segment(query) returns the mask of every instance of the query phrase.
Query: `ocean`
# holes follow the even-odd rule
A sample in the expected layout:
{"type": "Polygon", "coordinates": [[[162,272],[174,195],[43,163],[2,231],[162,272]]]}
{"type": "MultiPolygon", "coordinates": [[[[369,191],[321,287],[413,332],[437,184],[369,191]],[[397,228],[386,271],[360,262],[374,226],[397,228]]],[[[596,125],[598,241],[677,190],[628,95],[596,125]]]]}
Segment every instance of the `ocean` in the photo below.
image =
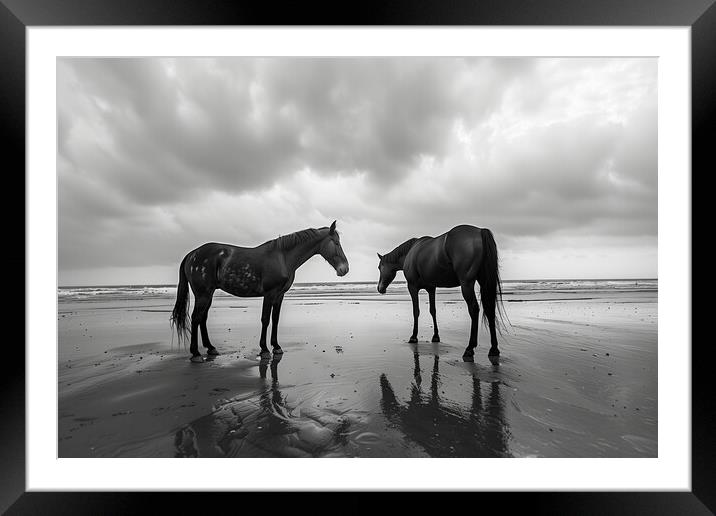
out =
{"type": "MultiPolygon", "coordinates": [[[[640,297],[658,292],[658,279],[629,279],[567,280],[509,280],[503,282],[503,301],[509,302],[569,299],[594,299],[629,293],[640,297]]],[[[176,285],[125,285],[121,286],[66,286],[58,288],[58,303],[91,301],[134,300],[167,300],[176,298],[176,285]]],[[[380,296],[376,291],[376,282],[318,282],[314,283],[295,283],[286,294],[286,298],[327,297],[353,297],[370,298],[380,296]]],[[[386,296],[404,296],[408,294],[405,281],[394,281],[388,289],[386,296]]],[[[460,296],[460,288],[437,289],[437,296],[460,296]]],[[[215,298],[234,297],[218,289],[215,294],[215,298]]]]}

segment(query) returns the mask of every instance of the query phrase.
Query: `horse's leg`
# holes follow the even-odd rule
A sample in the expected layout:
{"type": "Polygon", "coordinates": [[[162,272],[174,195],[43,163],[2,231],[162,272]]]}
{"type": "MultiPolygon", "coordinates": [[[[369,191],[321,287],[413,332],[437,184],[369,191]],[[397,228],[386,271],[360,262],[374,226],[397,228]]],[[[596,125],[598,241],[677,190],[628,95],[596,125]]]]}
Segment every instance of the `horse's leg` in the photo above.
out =
{"type": "Polygon", "coordinates": [[[207,348],[207,355],[217,355],[219,354],[217,350],[211,343],[208,335],[207,326],[208,313],[212,303],[213,297],[213,291],[208,294],[208,302],[205,310],[203,316],[200,321],[200,327],[203,347],[207,348]]]}
{"type": "Polygon", "coordinates": [[[427,289],[429,299],[430,313],[432,317],[434,326],[434,334],[432,338],[432,343],[440,342],[437,320],[436,319],[435,292],[435,287],[431,287],[427,289]]]}
{"type": "Polygon", "coordinates": [[[281,294],[277,295],[273,303],[272,312],[272,316],[271,343],[273,350],[274,354],[279,354],[284,353],[280,346],[278,342],[278,325],[281,307],[284,295],[282,292],[281,294]]]}
{"type": "Polygon", "coordinates": [[[262,313],[261,320],[262,327],[260,339],[260,351],[262,356],[266,355],[270,356],[270,353],[266,345],[266,335],[271,313],[273,296],[269,295],[265,295],[263,299],[262,313]]]}
{"type": "Polygon", "coordinates": [[[190,351],[192,355],[191,360],[193,362],[202,362],[203,360],[202,356],[198,351],[198,337],[197,333],[198,325],[198,321],[196,321],[192,315],[191,322],[190,351]]]}
{"type": "Polygon", "coordinates": [[[410,343],[417,343],[418,321],[420,311],[419,308],[418,295],[419,289],[416,287],[409,284],[408,287],[411,297],[412,301],[414,322],[413,331],[411,336],[409,340],[410,343]]]}
{"type": "Polygon", "coordinates": [[[462,357],[470,357],[474,356],[474,349],[477,345],[477,335],[479,316],[479,305],[474,290],[475,280],[460,283],[463,297],[465,299],[471,319],[471,327],[469,341],[468,345],[462,357]]]}
{"type": "Polygon", "coordinates": [[[211,303],[211,296],[205,292],[195,293],[195,303],[191,318],[191,334],[190,351],[192,355],[191,361],[196,362],[201,362],[204,360],[198,350],[198,333],[199,327],[202,322],[211,303]]]}
{"type": "Polygon", "coordinates": [[[488,354],[488,357],[496,357],[500,355],[498,348],[498,345],[496,331],[496,299],[483,299],[483,308],[488,321],[491,343],[491,347],[488,354]]]}

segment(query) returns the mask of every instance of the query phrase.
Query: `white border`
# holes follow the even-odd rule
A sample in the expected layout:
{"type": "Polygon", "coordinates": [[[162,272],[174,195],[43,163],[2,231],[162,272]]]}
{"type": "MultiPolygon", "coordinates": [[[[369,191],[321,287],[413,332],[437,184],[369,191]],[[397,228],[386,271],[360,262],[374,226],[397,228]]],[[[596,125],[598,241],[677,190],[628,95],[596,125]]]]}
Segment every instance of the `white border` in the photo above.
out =
{"type": "Polygon", "coordinates": [[[542,27],[516,28],[237,28],[49,28],[27,28],[27,223],[27,490],[293,490],[314,489],[425,490],[691,490],[690,375],[691,349],[690,300],[690,27],[654,28],[564,28],[542,27]],[[659,235],[668,235],[669,248],[659,245],[659,310],[658,459],[350,459],[204,459],[186,460],[154,459],[57,459],[57,436],[50,430],[57,419],[56,398],[57,386],[56,327],[56,268],[46,266],[46,249],[56,243],[56,56],[133,56],[175,56],[364,56],[368,55],[425,56],[485,55],[500,56],[657,56],[659,60],[659,171],[659,235]]]}

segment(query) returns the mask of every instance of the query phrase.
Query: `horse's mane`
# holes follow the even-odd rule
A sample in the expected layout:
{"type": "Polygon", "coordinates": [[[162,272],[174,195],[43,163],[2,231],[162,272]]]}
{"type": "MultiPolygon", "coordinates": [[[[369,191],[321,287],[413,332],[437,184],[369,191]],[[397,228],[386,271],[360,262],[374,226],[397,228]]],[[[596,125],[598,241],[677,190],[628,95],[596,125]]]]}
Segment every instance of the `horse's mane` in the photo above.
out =
{"type": "Polygon", "coordinates": [[[310,228],[286,235],[280,236],[274,240],[275,243],[280,250],[288,250],[305,241],[316,239],[319,235],[319,230],[312,228],[310,228]]]}
{"type": "Polygon", "coordinates": [[[392,264],[397,263],[399,259],[405,256],[419,238],[412,238],[398,246],[393,250],[382,257],[386,263],[390,263],[392,264]]]}

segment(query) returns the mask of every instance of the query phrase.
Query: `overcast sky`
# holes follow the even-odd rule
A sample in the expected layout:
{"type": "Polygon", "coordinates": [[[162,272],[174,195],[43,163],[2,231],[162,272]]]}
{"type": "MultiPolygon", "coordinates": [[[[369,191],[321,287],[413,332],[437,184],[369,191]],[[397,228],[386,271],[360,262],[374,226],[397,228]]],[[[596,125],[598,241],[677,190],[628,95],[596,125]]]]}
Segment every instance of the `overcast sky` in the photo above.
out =
{"type": "MultiPolygon", "coordinates": [[[[493,229],[505,279],[575,278],[652,278],[657,276],[657,60],[651,58],[585,59],[321,58],[180,58],[82,59],[58,59],[57,70],[58,105],[59,285],[160,284],[177,282],[179,262],[187,252],[208,240],[250,246],[303,228],[327,226],[335,219],[351,269],[343,281],[377,280],[377,257],[413,236],[437,235],[462,222],[493,229]]],[[[318,256],[299,269],[295,281],[338,281],[333,269],[318,256]]]]}

